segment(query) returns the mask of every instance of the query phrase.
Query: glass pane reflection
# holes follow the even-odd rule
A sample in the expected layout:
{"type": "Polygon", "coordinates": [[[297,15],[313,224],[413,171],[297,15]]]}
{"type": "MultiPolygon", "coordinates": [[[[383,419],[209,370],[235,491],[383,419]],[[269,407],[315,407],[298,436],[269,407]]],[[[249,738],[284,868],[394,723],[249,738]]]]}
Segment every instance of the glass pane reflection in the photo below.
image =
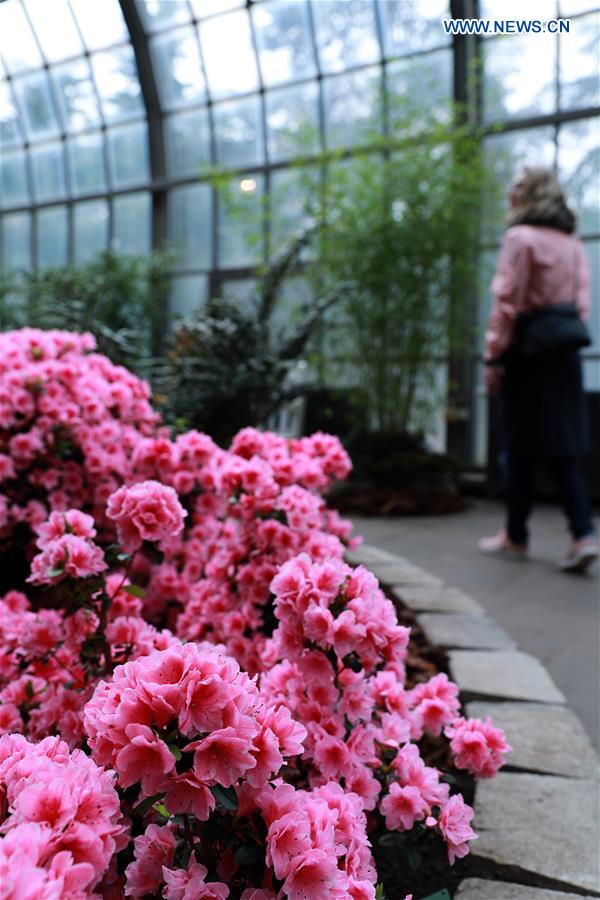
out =
{"type": "Polygon", "coordinates": [[[328,148],[341,148],[363,143],[381,131],[381,71],[379,67],[353,73],[324,79],[323,85],[326,115],[326,140],[328,148]]]}
{"type": "Polygon", "coordinates": [[[68,260],[68,212],[65,206],[43,208],[38,211],[36,216],[37,230],[37,264],[41,267],[48,267],[64,265],[68,260]]]}
{"type": "Polygon", "coordinates": [[[205,85],[197,41],[193,32],[189,27],[159,36],[153,40],[151,45],[156,72],[157,83],[163,108],[171,109],[202,100],[205,96],[205,85]]]}
{"type": "Polygon", "coordinates": [[[90,261],[108,246],[108,228],[109,218],[108,203],[102,199],[74,204],[74,228],[75,262],[80,264],[90,261]]]}
{"type": "Polygon", "coordinates": [[[580,232],[596,234],[600,233],[600,118],[594,117],[582,121],[563,124],[559,129],[558,146],[558,160],[559,172],[563,180],[569,201],[578,215],[580,232]]]}
{"type": "Polygon", "coordinates": [[[199,30],[210,94],[214,97],[222,97],[245,93],[250,93],[258,88],[258,76],[247,10],[241,10],[201,22],[199,30]]]}
{"type": "Polygon", "coordinates": [[[281,0],[271,0],[252,7],[252,11],[259,51],[260,64],[264,85],[269,86],[287,83],[302,78],[310,77],[316,74],[316,70],[312,40],[309,32],[308,9],[304,0],[292,0],[288,2],[281,0]]]}
{"type": "Polygon", "coordinates": [[[227,167],[260,165],[264,160],[262,122],[260,98],[255,96],[234,101],[216,104],[214,110],[215,135],[217,148],[217,160],[220,165],[227,167]]]}
{"type": "Polygon", "coordinates": [[[133,50],[131,47],[123,47],[116,50],[97,54],[92,57],[92,64],[101,101],[105,120],[112,122],[141,115],[144,111],[133,50]]]}
{"type": "Polygon", "coordinates": [[[33,171],[34,191],[37,201],[43,201],[65,197],[66,191],[64,161],[64,145],[60,142],[32,147],[31,152],[33,171]]]}
{"type": "Polygon", "coordinates": [[[381,51],[377,37],[375,19],[375,11],[373,0],[347,0],[341,3],[336,0],[320,0],[312,6],[315,17],[316,33],[321,68],[325,72],[339,72],[356,65],[374,62],[381,58],[381,51]]]}
{"type": "Polygon", "coordinates": [[[303,154],[320,151],[318,107],[319,91],[317,82],[310,82],[306,84],[266,92],[266,108],[267,134],[269,159],[275,161],[290,159],[303,154]]]}

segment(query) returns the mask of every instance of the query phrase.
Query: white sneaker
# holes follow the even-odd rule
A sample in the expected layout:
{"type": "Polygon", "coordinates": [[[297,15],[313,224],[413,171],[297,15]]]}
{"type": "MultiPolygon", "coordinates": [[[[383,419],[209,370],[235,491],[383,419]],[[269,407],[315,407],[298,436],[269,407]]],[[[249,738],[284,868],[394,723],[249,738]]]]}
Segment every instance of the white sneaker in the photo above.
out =
{"type": "Polygon", "coordinates": [[[586,537],[574,542],[573,543],[567,555],[559,564],[560,571],[571,572],[584,573],[587,569],[598,557],[598,543],[594,537],[586,537]]]}
{"type": "Polygon", "coordinates": [[[517,545],[510,541],[506,529],[502,529],[495,535],[490,537],[482,538],[478,543],[478,548],[481,553],[506,559],[519,560],[525,559],[527,555],[527,545],[517,545]]]}

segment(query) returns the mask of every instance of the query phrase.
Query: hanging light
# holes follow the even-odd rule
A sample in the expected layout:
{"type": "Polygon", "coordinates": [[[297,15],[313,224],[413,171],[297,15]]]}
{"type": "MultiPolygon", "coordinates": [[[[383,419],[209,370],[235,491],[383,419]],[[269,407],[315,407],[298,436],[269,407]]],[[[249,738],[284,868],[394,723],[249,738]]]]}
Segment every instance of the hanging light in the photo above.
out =
{"type": "Polygon", "coordinates": [[[257,184],[256,179],[252,178],[243,178],[240,182],[240,190],[243,192],[248,193],[252,192],[256,190],[257,184]]]}

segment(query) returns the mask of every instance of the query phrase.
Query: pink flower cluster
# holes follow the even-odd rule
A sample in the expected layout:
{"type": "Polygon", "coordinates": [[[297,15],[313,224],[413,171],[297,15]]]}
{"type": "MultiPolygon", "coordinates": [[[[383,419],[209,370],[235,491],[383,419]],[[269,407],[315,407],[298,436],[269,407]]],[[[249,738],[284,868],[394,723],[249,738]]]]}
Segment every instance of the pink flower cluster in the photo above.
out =
{"type": "Polygon", "coordinates": [[[177,494],[173,488],[164,485],[154,480],[148,480],[129,487],[122,487],[109,497],[106,512],[108,518],[116,522],[118,541],[127,553],[132,553],[139,549],[144,541],[157,542],[160,548],[161,543],[180,534],[184,526],[184,519],[187,513],[182,507],[177,494]]]}
{"type": "Polygon", "coordinates": [[[89,510],[104,525],[103,513],[106,499],[131,473],[131,453],[142,436],[157,431],[158,417],[149,404],[149,386],[122,367],[113,365],[107,358],[94,352],[95,340],[92,335],[28,328],[0,335],[0,540],[11,540],[13,529],[23,522],[33,529],[53,511],[74,508],[89,510]]]}
{"type": "Polygon", "coordinates": [[[126,788],[139,783],[142,798],[164,791],[166,808],[172,813],[192,812],[198,820],[206,819],[216,803],[210,789],[214,785],[229,787],[245,780],[254,787],[264,786],[281,768],[285,757],[293,757],[300,753],[306,732],[302,725],[293,721],[287,708],[283,706],[265,712],[257,687],[232,659],[224,655],[217,649],[191,643],[172,647],[117,667],[110,682],[101,681],[85,710],[85,729],[97,764],[112,767],[117,773],[120,787],[126,788]],[[189,762],[183,771],[175,769],[182,752],[189,762]]]}
{"type": "Polygon", "coordinates": [[[468,853],[473,812],[422,754],[432,745],[477,777],[493,777],[510,749],[502,732],[489,722],[461,718],[457,687],[443,673],[413,686],[405,684],[409,630],[399,625],[394,607],[367,570],[343,564],[344,549],[355,544],[350,525],[328,509],[320,492],[350,471],[350,460],[336,437],[319,434],[293,441],[248,428],[238,434],[227,452],[196,431],[171,438],[148,403],[148,386],[95,352],[92,336],[26,329],[0,338],[0,552],[28,533],[27,549],[39,548],[32,562],[31,601],[17,589],[0,598],[0,735],[0,799],[0,882],[6,872],[13,897],[74,900],[101,893],[107,900],[155,894],[173,900],[240,898],[244,900],[374,900],[376,875],[367,834],[402,831],[401,841],[445,842],[450,863],[468,853]],[[133,860],[117,855],[127,842],[121,812],[133,824],[133,860]],[[75,750],[87,738],[94,762],[75,750]]]}
{"type": "Polygon", "coordinates": [[[450,748],[454,757],[454,763],[458,769],[466,769],[478,778],[493,778],[505,762],[505,756],[512,749],[506,741],[503,731],[493,726],[489,716],[484,722],[478,719],[466,719],[458,716],[444,731],[445,735],[450,738],[450,748]]]}
{"type": "Polygon", "coordinates": [[[70,753],[66,744],[58,738],[46,738],[35,746],[19,735],[0,736],[0,831],[3,835],[0,845],[0,890],[2,897],[27,900],[79,900],[88,896],[107,870],[114,854],[128,844],[126,828],[122,819],[119,798],[114,786],[115,774],[101,769],[80,750],[70,753]]]}
{"type": "Polygon", "coordinates": [[[366,831],[366,821],[360,798],[332,782],[310,791],[295,791],[290,785],[281,785],[264,793],[261,799],[263,811],[268,828],[267,841],[267,860],[279,880],[283,881],[283,891],[288,900],[302,900],[306,898],[327,897],[339,900],[374,900],[376,876],[366,831]]]}
{"type": "Polygon", "coordinates": [[[41,552],[33,558],[30,577],[26,580],[34,584],[55,584],[67,577],[80,579],[99,574],[107,568],[102,549],[92,540],[96,535],[93,517],[76,510],[68,510],[64,512],[53,512],[47,522],[40,524],[37,528],[38,538],[36,542],[41,552]]]}
{"type": "MultiPolygon", "coordinates": [[[[444,727],[465,721],[458,718],[458,689],[443,672],[408,691],[404,686],[404,667],[409,632],[398,624],[392,604],[381,592],[375,578],[362,567],[353,569],[338,561],[316,564],[303,554],[284,563],[272,583],[278,627],[264,653],[264,665],[283,659],[262,675],[261,690],[268,702],[286,702],[295,716],[306,726],[308,734],[301,762],[313,787],[334,778],[360,797],[365,810],[379,809],[389,830],[409,831],[419,822],[439,831],[446,842],[451,861],[465,851],[467,838],[461,841],[445,825],[448,802],[457,821],[456,803],[449,796],[449,786],[440,781],[440,770],[425,765],[416,743],[425,733],[438,737],[444,727]]],[[[465,805],[460,809],[467,824],[473,812],[465,805]]]]}
{"type": "MultiPolygon", "coordinates": [[[[79,746],[83,738],[83,710],[98,680],[98,674],[87,666],[84,652],[86,643],[97,631],[99,620],[94,610],[80,609],[68,616],[63,610],[43,609],[32,611],[25,595],[13,590],[0,599],[0,734],[19,732],[36,741],[58,732],[71,748],[79,746]]],[[[106,630],[106,636],[111,646],[113,659],[118,661],[145,655],[154,650],[167,648],[175,640],[168,631],[159,631],[140,617],[141,601],[125,592],[126,585],[120,575],[109,575],[108,588],[114,599],[106,630]]]]}

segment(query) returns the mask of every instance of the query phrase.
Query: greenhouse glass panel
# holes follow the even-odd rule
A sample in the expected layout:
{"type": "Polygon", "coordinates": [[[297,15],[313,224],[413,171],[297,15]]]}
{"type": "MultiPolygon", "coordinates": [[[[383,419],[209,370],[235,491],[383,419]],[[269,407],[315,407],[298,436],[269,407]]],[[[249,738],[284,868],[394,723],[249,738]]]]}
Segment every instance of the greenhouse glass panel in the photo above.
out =
{"type": "Polygon", "coordinates": [[[600,118],[595,117],[561,125],[558,140],[558,168],[568,199],[578,216],[580,233],[600,234],[600,118]]]}
{"type": "Polygon", "coordinates": [[[176,323],[178,320],[192,317],[205,305],[208,295],[208,275],[182,275],[173,278],[172,282],[170,304],[170,312],[172,321],[176,323]]]}
{"type": "Polygon", "coordinates": [[[264,152],[261,107],[260,97],[256,96],[215,104],[213,111],[218,164],[224,167],[240,167],[264,164],[264,152]]]}
{"type": "Polygon", "coordinates": [[[43,268],[65,265],[68,261],[68,212],[65,206],[43,208],[36,213],[37,237],[37,265],[43,268]]]}
{"type": "Polygon", "coordinates": [[[121,253],[135,254],[140,255],[148,253],[151,248],[152,198],[148,191],[116,197],[113,202],[113,233],[112,248],[121,253]]]}
{"type": "Polygon", "coordinates": [[[291,0],[287,3],[280,0],[271,0],[251,7],[259,53],[260,66],[263,82],[268,87],[315,76],[316,72],[313,43],[311,38],[307,4],[302,0],[291,0]]]}
{"type": "Polygon", "coordinates": [[[247,10],[240,10],[226,15],[208,19],[199,25],[199,30],[209,91],[212,97],[224,97],[256,91],[259,86],[256,59],[253,47],[248,14],[247,10]]]}
{"type": "Polygon", "coordinates": [[[58,135],[60,130],[50,92],[48,77],[46,71],[42,70],[19,78],[14,80],[14,88],[21,108],[24,114],[24,123],[27,134],[33,140],[50,137],[58,135]]]}
{"type": "Polygon", "coordinates": [[[146,28],[150,32],[158,31],[179,24],[190,22],[190,9],[188,3],[183,0],[170,0],[166,2],[162,0],[145,0],[145,2],[137,3],[137,8],[146,28]]]}
{"type": "Polygon", "coordinates": [[[347,0],[343,3],[333,0],[321,0],[312,6],[315,18],[316,34],[321,70],[327,73],[343,71],[351,67],[375,62],[381,60],[381,49],[377,37],[374,0],[347,0]]]}
{"type": "Polygon", "coordinates": [[[270,91],[265,94],[268,153],[270,161],[280,161],[301,155],[320,151],[318,103],[319,103],[319,88],[317,82],[310,82],[306,84],[270,91]]]}
{"type": "Polygon", "coordinates": [[[43,62],[36,42],[26,16],[25,9],[20,0],[6,0],[0,4],[0,35],[10,35],[10,40],[4,40],[2,44],[2,54],[3,62],[9,74],[13,74],[41,67],[43,62]]]}
{"type": "Polygon", "coordinates": [[[245,5],[245,0],[191,0],[191,4],[194,14],[198,18],[202,18],[233,10],[245,5]]]}
{"type": "Polygon", "coordinates": [[[110,128],[107,133],[109,156],[110,176],[113,186],[119,187],[138,184],[147,180],[149,176],[149,156],[147,126],[145,122],[141,122],[117,128],[110,128]]]}
{"type": "Polygon", "coordinates": [[[484,195],[482,213],[482,240],[495,242],[504,228],[505,215],[508,210],[506,196],[509,185],[516,174],[525,165],[554,166],[556,151],[553,128],[548,126],[543,128],[526,129],[488,137],[484,143],[484,154],[487,168],[495,174],[497,183],[501,188],[501,198],[493,198],[484,195]]]}
{"type": "Polygon", "coordinates": [[[106,190],[106,182],[103,150],[103,136],[101,132],[71,138],[67,142],[68,155],[70,168],[72,190],[76,194],[100,192],[106,190]]]}
{"type": "Polygon", "coordinates": [[[98,4],[89,0],[69,0],[73,12],[77,21],[87,48],[91,50],[101,49],[128,40],[128,34],[118,0],[102,0],[102,11],[100,16],[98,4]]]}
{"type": "Polygon", "coordinates": [[[234,179],[230,184],[232,201],[220,197],[218,219],[219,243],[218,248],[219,264],[221,268],[253,266],[263,261],[264,256],[263,233],[262,229],[264,212],[263,205],[264,179],[260,174],[234,179]]]}
{"type": "Polygon", "coordinates": [[[451,50],[443,50],[396,61],[389,64],[386,69],[386,83],[388,98],[388,117],[390,133],[395,136],[395,132],[401,130],[404,134],[410,122],[410,132],[419,130],[420,122],[430,120],[432,114],[439,120],[449,121],[452,96],[453,74],[453,63],[451,50]],[[414,85],[419,85],[419,93],[415,94],[414,85]]]}
{"type": "Polygon", "coordinates": [[[105,119],[110,122],[114,122],[142,115],[144,110],[133,51],[131,47],[122,47],[108,52],[95,54],[92,58],[92,64],[101,100],[102,108],[105,119]]]}
{"type": "Polygon", "coordinates": [[[451,38],[444,33],[441,22],[445,18],[450,18],[449,0],[377,0],[381,18],[386,56],[393,57],[430,49],[451,43],[451,38]]]}
{"type": "Polygon", "coordinates": [[[83,54],[84,49],[71,12],[71,8],[68,0],[52,0],[50,10],[48,0],[26,0],[25,5],[46,61],[52,63],[83,54]]]}
{"type": "Polygon", "coordinates": [[[23,138],[21,131],[19,115],[17,110],[8,84],[5,80],[0,83],[0,147],[19,145],[23,143],[23,138]]]}
{"type": "Polygon", "coordinates": [[[560,15],[564,17],[565,16],[574,15],[578,13],[586,12],[597,9],[598,4],[597,0],[559,0],[560,15]]]}
{"type": "Polygon", "coordinates": [[[204,100],[206,96],[205,82],[201,66],[198,43],[192,28],[183,28],[155,38],[150,42],[162,108],[169,110],[204,100]]]}
{"type": "Polygon", "coordinates": [[[30,200],[25,154],[21,151],[3,153],[0,166],[0,172],[2,191],[1,204],[6,207],[22,205],[30,200]]]}
{"type": "Polygon", "coordinates": [[[600,361],[597,359],[583,359],[583,380],[584,390],[591,392],[596,392],[600,391],[600,361]]]}
{"type": "Polygon", "coordinates": [[[104,200],[95,200],[78,203],[74,205],[74,227],[75,263],[80,264],[88,262],[108,247],[108,236],[109,216],[108,203],[104,200]]]}
{"type": "Polygon", "coordinates": [[[165,118],[165,135],[168,172],[173,175],[187,175],[200,174],[211,161],[209,120],[207,108],[203,108],[185,113],[179,113],[165,118]]]}
{"type": "MultiPolygon", "coordinates": [[[[590,270],[591,298],[598,298],[600,295],[600,241],[596,240],[586,240],[584,243],[584,248],[590,264],[590,270]]],[[[588,352],[600,353],[600,304],[597,302],[592,302],[589,325],[589,329],[593,343],[589,350],[584,351],[584,355],[588,352]]],[[[600,360],[596,360],[596,364],[600,369],[600,360]]]]}
{"type": "Polygon", "coordinates": [[[34,193],[37,201],[43,201],[63,198],[67,192],[65,177],[64,146],[62,142],[34,146],[30,151],[33,170],[34,193]]]}
{"type": "MultiPolygon", "coordinates": [[[[527,0],[527,17],[541,19],[545,21],[550,18],[555,17],[558,13],[556,0],[527,0]]],[[[502,0],[502,19],[522,19],[524,12],[523,0],[502,0]]],[[[480,0],[480,18],[487,18],[493,20],[499,18],[498,0],[480,0]]]]}
{"type": "Polygon", "coordinates": [[[212,188],[206,184],[196,184],[172,189],[168,199],[168,222],[170,241],[179,253],[174,266],[179,269],[210,269],[212,259],[212,188]]]}
{"type": "Polygon", "coordinates": [[[560,89],[560,109],[573,109],[598,106],[600,98],[600,12],[578,18],[574,23],[569,34],[564,33],[559,36],[560,89]]]}
{"type": "Polygon", "coordinates": [[[257,293],[256,295],[257,280],[252,278],[230,278],[220,280],[218,292],[218,297],[233,300],[238,304],[240,308],[250,311],[256,305],[257,293]]]}
{"type": "Polygon", "coordinates": [[[557,36],[550,33],[535,34],[536,40],[532,41],[527,35],[513,35],[489,39],[482,43],[484,62],[484,115],[486,121],[511,119],[519,116],[538,115],[554,111],[557,104],[555,74],[556,68],[557,36]]]}
{"type": "Polygon", "coordinates": [[[2,246],[4,266],[5,270],[16,270],[27,269],[31,267],[31,217],[29,213],[14,213],[4,215],[2,219],[2,246]]]}
{"type": "Polygon", "coordinates": [[[89,64],[88,59],[81,59],[51,68],[51,76],[56,86],[63,120],[68,131],[78,131],[99,125],[101,121],[100,111],[89,64]]]}
{"type": "Polygon", "coordinates": [[[382,131],[381,108],[381,67],[374,67],[370,69],[344,75],[331,77],[323,80],[323,86],[326,115],[326,144],[329,149],[348,148],[358,144],[364,144],[382,131]]]}
{"type": "Polygon", "coordinates": [[[271,255],[284,249],[291,239],[301,233],[315,221],[309,212],[311,201],[316,202],[320,197],[321,174],[319,168],[307,169],[291,169],[275,171],[271,176],[270,192],[271,204],[271,218],[270,245],[271,255]]]}

